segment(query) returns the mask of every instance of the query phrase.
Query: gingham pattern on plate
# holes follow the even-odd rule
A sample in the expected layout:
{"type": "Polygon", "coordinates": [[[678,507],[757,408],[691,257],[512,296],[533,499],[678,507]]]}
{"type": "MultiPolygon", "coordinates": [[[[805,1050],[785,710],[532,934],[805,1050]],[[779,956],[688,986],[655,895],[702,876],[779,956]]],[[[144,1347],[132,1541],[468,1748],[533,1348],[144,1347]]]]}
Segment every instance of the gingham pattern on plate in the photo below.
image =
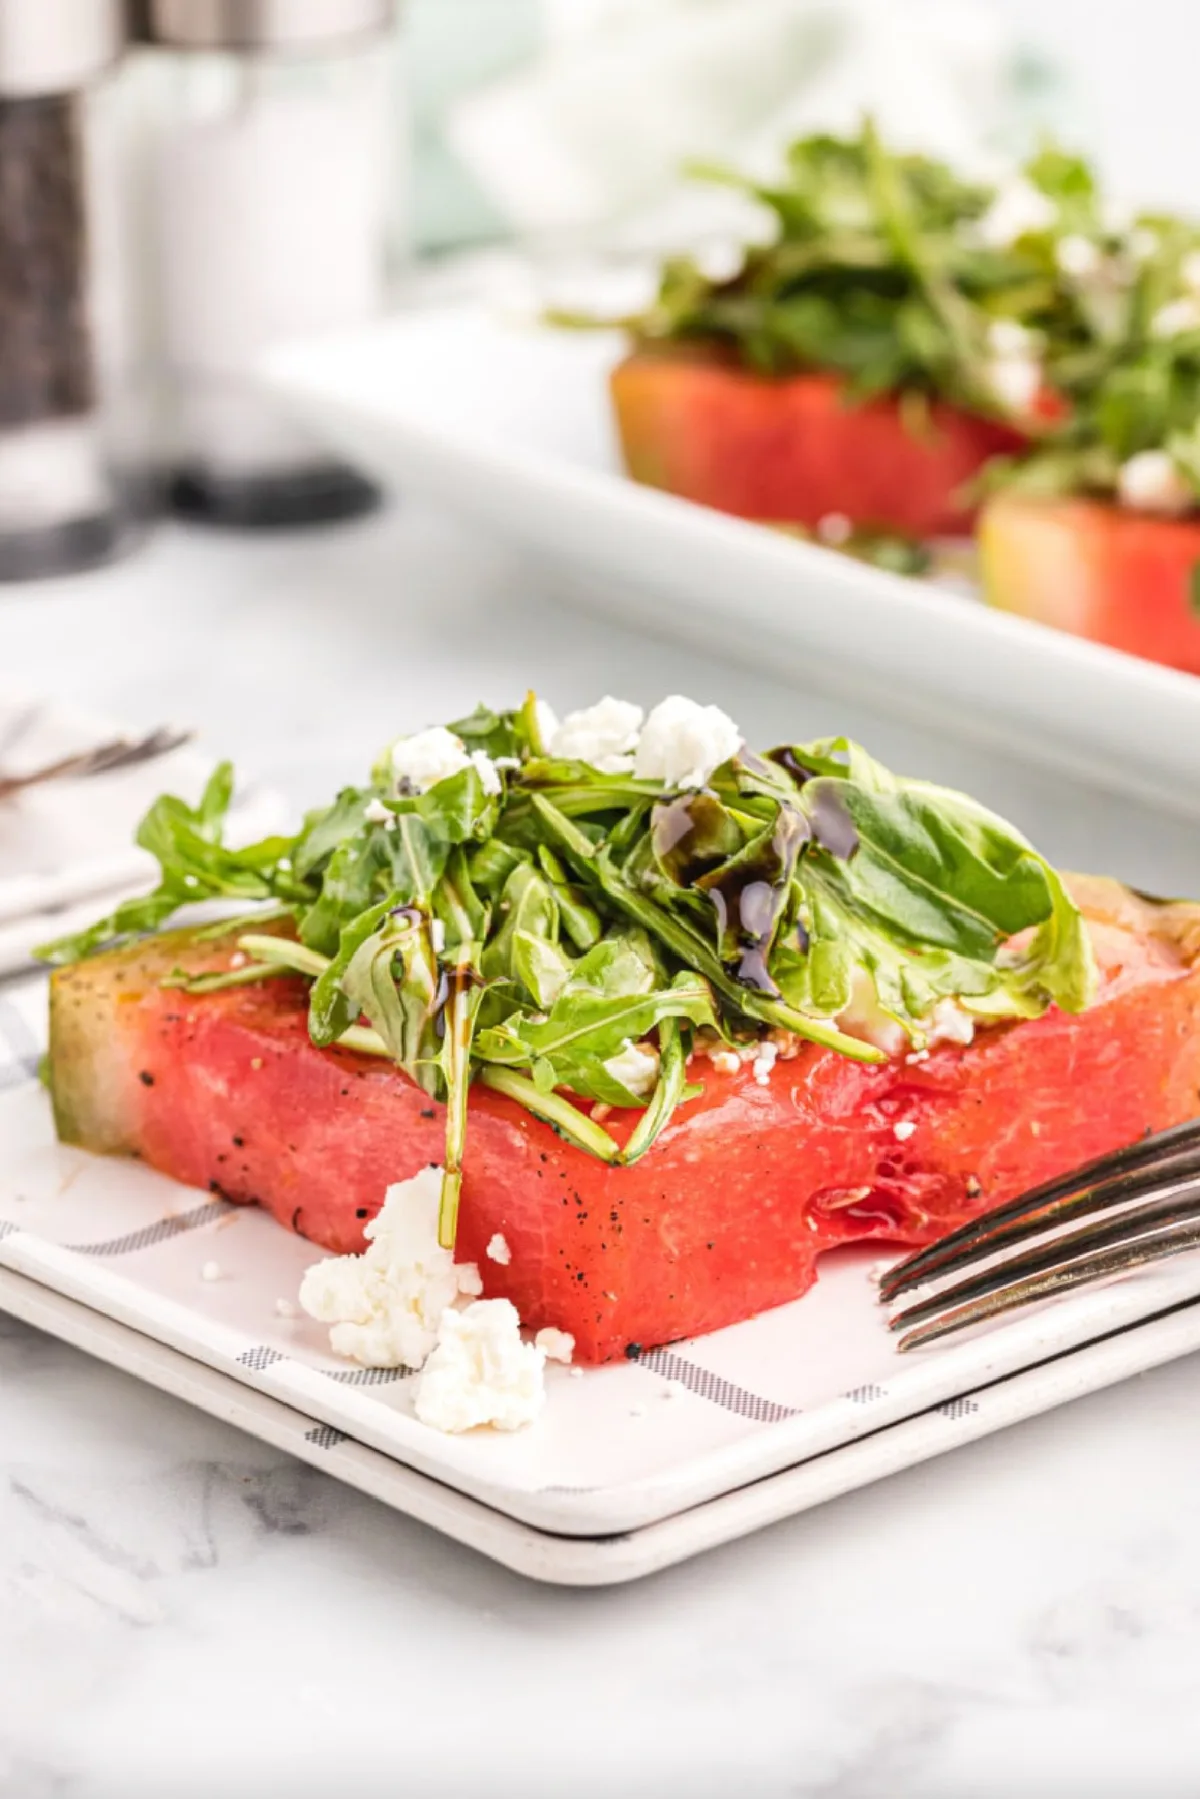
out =
{"type": "Polygon", "coordinates": [[[300,1277],[319,1252],[263,1215],[180,1187],[138,1163],[85,1155],[55,1142],[48,1100],[34,1074],[46,1010],[41,981],[8,992],[0,1026],[0,1263],[287,1404],[313,1421],[305,1442],[332,1452],[349,1438],[539,1529],[583,1537],[637,1530],[925,1414],[941,1448],[951,1447],[1013,1417],[1005,1383],[1016,1374],[1196,1298],[1200,1291],[1200,1260],[1192,1257],[1077,1296],[952,1344],[901,1359],[885,1329],[870,1273],[878,1258],[853,1250],[829,1259],[818,1285],[804,1300],[703,1339],[655,1350],[577,1378],[551,1364],[546,1415],[529,1431],[445,1437],[420,1425],[412,1410],[412,1380],[402,1371],[364,1371],[331,1355],[324,1330],[296,1310],[300,1277]]]}

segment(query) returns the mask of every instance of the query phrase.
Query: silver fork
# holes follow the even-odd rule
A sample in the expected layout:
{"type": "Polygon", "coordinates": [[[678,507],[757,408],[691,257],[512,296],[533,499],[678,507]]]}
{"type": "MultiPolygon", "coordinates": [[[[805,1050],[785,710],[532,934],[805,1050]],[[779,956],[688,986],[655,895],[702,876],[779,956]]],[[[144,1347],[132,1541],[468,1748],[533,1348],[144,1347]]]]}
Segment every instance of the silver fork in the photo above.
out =
{"type": "Polygon", "coordinates": [[[1041,1299],[1200,1247],[1200,1123],[1200,1118],[1142,1139],[990,1211],[893,1267],[880,1281],[880,1298],[887,1307],[927,1286],[938,1288],[890,1317],[889,1329],[903,1334],[898,1347],[903,1352],[1041,1299]]]}
{"type": "Polygon", "coordinates": [[[140,738],[134,739],[119,737],[65,756],[20,775],[0,776],[0,802],[31,787],[62,779],[82,779],[138,765],[166,755],[191,740],[192,732],[160,727],[140,738]]]}

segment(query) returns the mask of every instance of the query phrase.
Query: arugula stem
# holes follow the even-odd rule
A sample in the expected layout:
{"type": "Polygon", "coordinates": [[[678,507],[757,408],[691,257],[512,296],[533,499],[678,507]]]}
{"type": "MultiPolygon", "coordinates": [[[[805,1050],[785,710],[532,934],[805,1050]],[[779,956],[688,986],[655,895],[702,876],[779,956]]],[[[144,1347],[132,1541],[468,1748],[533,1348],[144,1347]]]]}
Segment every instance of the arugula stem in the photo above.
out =
{"type": "Polygon", "coordinates": [[[621,1166],[632,1166],[651,1148],[684,1096],[687,1083],[685,1043],[678,1022],[672,1018],[666,1018],[659,1025],[660,1068],[658,1081],[649,1103],[640,1118],[619,1159],[621,1166]]]}
{"type": "Polygon", "coordinates": [[[447,1092],[444,1170],[438,1219],[438,1241],[445,1250],[454,1248],[462,1180],[462,1161],[467,1129],[467,1111],[474,1023],[485,988],[477,965],[482,946],[468,943],[460,947],[450,977],[450,991],[445,1010],[446,1033],[441,1061],[447,1092]]]}
{"type": "Polygon", "coordinates": [[[238,947],[263,962],[270,963],[315,979],[321,975],[329,965],[331,959],[293,940],[266,935],[248,934],[238,938],[238,947]]]}
{"type": "Polygon", "coordinates": [[[218,970],[191,976],[182,968],[176,968],[158,984],[164,988],[181,990],[190,994],[206,994],[244,986],[285,975],[292,972],[281,963],[249,962],[243,967],[223,971],[218,970]]]}
{"type": "Polygon", "coordinates": [[[620,1146],[607,1132],[557,1092],[542,1093],[533,1081],[509,1069],[488,1065],[480,1069],[478,1077],[481,1083],[512,1098],[533,1114],[551,1125],[561,1136],[611,1166],[621,1160],[620,1146]]]}
{"type": "Polygon", "coordinates": [[[347,1028],[336,1040],[336,1046],[388,1060],[394,1060],[391,1052],[381,1036],[369,1027],[354,1025],[347,1028]]]}

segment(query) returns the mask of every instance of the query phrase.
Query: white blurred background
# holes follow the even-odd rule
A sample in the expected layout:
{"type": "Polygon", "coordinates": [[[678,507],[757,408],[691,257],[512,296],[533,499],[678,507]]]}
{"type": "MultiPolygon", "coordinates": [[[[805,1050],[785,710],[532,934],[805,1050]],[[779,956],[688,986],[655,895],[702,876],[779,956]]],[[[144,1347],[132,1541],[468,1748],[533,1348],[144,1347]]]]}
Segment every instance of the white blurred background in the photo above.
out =
{"type": "Polygon", "coordinates": [[[888,133],[951,157],[1019,151],[1045,131],[1096,156],[1111,184],[1125,199],[1200,208],[1200,126],[1196,124],[1195,51],[1200,45],[1197,0],[449,0],[408,0],[409,58],[416,131],[414,234],[418,249],[434,250],[510,236],[532,240],[690,217],[674,174],[689,153],[754,164],[803,129],[848,126],[868,106],[888,133]]]}

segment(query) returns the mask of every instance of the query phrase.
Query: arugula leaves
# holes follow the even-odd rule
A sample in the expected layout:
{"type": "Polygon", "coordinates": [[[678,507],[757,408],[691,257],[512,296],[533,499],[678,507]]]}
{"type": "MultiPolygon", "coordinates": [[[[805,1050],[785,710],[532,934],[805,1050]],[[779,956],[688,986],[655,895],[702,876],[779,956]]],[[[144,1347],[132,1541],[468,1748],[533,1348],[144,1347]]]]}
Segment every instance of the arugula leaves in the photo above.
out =
{"type": "MultiPolygon", "coordinates": [[[[857,136],[811,135],[791,145],[780,180],[767,183],[718,166],[694,165],[693,175],[737,189],[765,211],[769,240],[746,247],[737,272],[710,277],[697,259],[678,255],[665,261],[654,301],[640,314],[602,322],[623,327],[638,346],[730,359],[765,377],[817,369],[840,375],[851,403],[882,394],[899,395],[914,432],[928,427],[928,404],[936,398],[1021,425],[1031,445],[1016,458],[996,457],[973,487],[976,496],[1009,485],[1034,495],[1119,494],[1122,464],[1144,450],[1163,450],[1200,501],[1200,225],[1163,212],[1118,218],[1086,161],[1050,144],[997,184],[960,174],[936,159],[888,150],[869,120],[857,136]]],[[[906,572],[920,563],[919,552],[892,539],[845,545],[848,551],[906,572]]],[[[599,322],[558,314],[560,324],[599,322]]]]}
{"type": "Polygon", "coordinates": [[[1012,828],[962,795],[893,775],[846,738],[780,747],[761,758],[744,748],[693,793],[544,756],[532,696],[515,712],[479,710],[454,728],[464,745],[500,762],[490,794],[475,763],[415,794],[395,779],[384,756],[366,787],[346,789],[289,837],[233,849],[223,839],[232,775],[222,764],[194,809],[168,795],[154,802],[137,837],[160,861],[160,885],[78,936],[45,946],[44,958],[66,963],[155,931],[200,901],[237,911],[237,966],[168,978],[199,994],[288,973],[309,981],[309,1034],[318,1047],[340,1044],[391,1059],[447,1110],[441,1240],[452,1246],[473,1082],[504,1092],[594,1157],[626,1166],[646,1153],[688,1096],[688,1059],[698,1044],[746,1046],[779,1029],[866,1062],[882,1053],[838,1024],[865,982],[881,1008],[920,1044],[936,1003],[950,997],[983,1019],[1033,1016],[1053,1003],[1077,1011],[1089,1002],[1094,978],[1086,929],[1057,874],[1012,828]],[[601,1121],[612,1107],[636,1118],[613,1133],[601,1121]]]}

